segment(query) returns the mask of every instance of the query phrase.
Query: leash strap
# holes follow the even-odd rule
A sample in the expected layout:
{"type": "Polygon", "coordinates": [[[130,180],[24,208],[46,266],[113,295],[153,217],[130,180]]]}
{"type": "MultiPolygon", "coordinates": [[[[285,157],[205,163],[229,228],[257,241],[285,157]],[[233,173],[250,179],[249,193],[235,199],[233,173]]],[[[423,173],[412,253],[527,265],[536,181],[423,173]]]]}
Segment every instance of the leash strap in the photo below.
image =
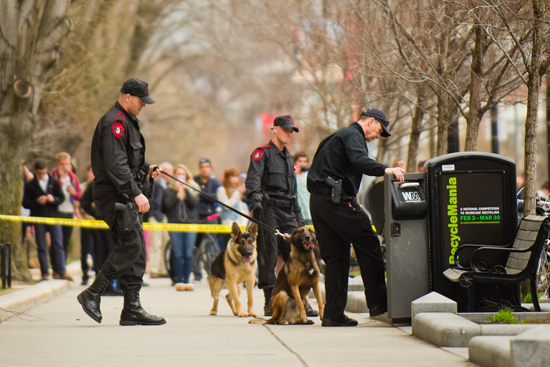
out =
{"type": "Polygon", "coordinates": [[[272,227],[232,207],[218,200],[214,197],[193,187],[160,169],[160,173],[184,185],[218,203],[228,209],[244,217],[250,221],[255,223],[263,228],[272,232],[276,235],[281,236],[284,238],[290,238],[290,234],[282,233],[277,229],[272,227]]]}

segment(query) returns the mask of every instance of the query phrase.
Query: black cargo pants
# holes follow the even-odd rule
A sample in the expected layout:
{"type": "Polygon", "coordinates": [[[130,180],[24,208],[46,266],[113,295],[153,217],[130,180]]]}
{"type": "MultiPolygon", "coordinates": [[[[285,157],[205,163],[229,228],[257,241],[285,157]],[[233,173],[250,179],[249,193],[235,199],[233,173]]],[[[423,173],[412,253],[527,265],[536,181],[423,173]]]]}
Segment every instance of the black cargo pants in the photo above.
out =
{"type": "MultiPolygon", "coordinates": [[[[109,227],[110,234],[114,242],[114,246],[109,253],[101,269],[102,273],[106,276],[108,280],[118,279],[121,289],[130,289],[141,288],[146,265],[146,250],[143,229],[126,232],[122,232],[120,223],[121,217],[120,213],[115,210],[115,203],[119,201],[119,197],[118,192],[96,186],[94,192],[94,200],[96,207],[109,227]]],[[[142,222],[142,213],[140,217],[142,222]]]]}
{"type": "MultiPolygon", "coordinates": [[[[291,247],[290,243],[280,236],[275,235],[272,231],[260,227],[262,239],[258,245],[258,256],[263,256],[259,253],[265,250],[265,266],[260,260],[258,263],[258,269],[259,275],[258,288],[262,289],[267,288],[274,288],[276,279],[275,269],[279,252],[286,263],[290,254],[291,247]],[[260,248],[264,245],[264,249],[260,248]]],[[[264,211],[265,224],[273,228],[279,229],[280,233],[286,233],[291,234],[298,226],[295,213],[289,209],[282,208],[272,205],[267,205],[264,211]]]]}
{"type": "Polygon", "coordinates": [[[324,313],[324,317],[337,319],[343,315],[347,301],[348,282],[350,265],[350,243],[354,246],[364,286],[368,308],[383,306],[387,304],[387,290],[385,280],[383,259],[379,240],[373,229],[367,213],[357,204],[356,200],[337,203],[332,202],[329,196],[312,194],[310,198],[310,208],[312,219],[323,260],[326,264],[325,277],[326,301],[324,313]]]}

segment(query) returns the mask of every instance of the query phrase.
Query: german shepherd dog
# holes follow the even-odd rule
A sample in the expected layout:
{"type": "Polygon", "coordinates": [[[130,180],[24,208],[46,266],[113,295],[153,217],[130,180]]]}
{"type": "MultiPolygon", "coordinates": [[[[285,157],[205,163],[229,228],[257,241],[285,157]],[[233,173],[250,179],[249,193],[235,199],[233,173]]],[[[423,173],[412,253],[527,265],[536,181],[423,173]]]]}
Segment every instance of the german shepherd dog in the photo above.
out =
{"type": "Polygon", "coordinates": [[[319,314],[322,321],[324,310],[324,304],[321,295],[319,283],[319,268],[313,251],[317,244],[315,232],[311,229],[307,227],[301,227],[293,231],[289,241],[292,245],[289,259],[282,268],[278,275],[271,299],[271,303],[272,317],[267,320],[260,318],[255,318],[249,323],[272,324],[314,324],[312,320],[307,319],[305,308],[309,291],[313,288],[314,294],[317,300],[319,308],[319,314]]]}
{"type": "Polygon", "coordinates": [[[226,296],[227,301],[234,315],[240,317],[251,316],[256,317],[253,307],[253,296],[252,292],[255,284],[255,276],[257,265],[257,249],[256,244],[257,230],[257,226],[254,222],[249,226],[249,231],[242,232],[235,221],[232,225],[232,230],[231,237],[225,250],[218,254],[211,266],[209,277],[209,285],[214,302],[209,315],[216,315],[218,310],[219,294],[222,289],[229,289],[229,293],[226,296]],[[248,299],[248,314],[244,313],[239,297],[243,282],[245,282],[248,299]]]}

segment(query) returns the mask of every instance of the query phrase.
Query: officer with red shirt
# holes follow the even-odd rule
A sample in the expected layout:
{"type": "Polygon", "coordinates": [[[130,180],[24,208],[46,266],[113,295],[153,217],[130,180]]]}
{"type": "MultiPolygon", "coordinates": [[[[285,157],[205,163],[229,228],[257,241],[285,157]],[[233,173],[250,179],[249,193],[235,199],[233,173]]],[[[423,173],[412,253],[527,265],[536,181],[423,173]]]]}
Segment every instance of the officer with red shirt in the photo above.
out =
{"type": "MultiPolygon", "coordinates": [[[[296,199],[296,178],[294,168],[294,159],[290,154],[286,147],[291,138],[293,133],[299,131],[290,116],[286,115],[274,118],[273,135],[272,140],[266,145],[258,148],[252,153],[245,183],[247,195],[252,201],[252,212],[254,217],[259,219],[269,226],[278,229],[283,233],[292,233],[294,229],[303,226],[304,222],[300,207],[296,199]]],[[[286,263],[290,253],[290,244],[282,238],[267,230],[263,230],[258,241],[259,261],[259,280],[258,287],[264,291],[265,301],[264,312],[265,316],[271,316],[270,303],[272,292],[276,279],[275,269],[279,251],[286,263]]],[[[318,316],[317,312],[308,305],[306,309],[308,316],[318,316]]]]}
{"type": "Polygon", "coordinates": [[[91,318],[100,323],[102,319],[100,308],[100,297],[112,279],[118,279],[124,295],[124,305],[120,319],[120,325],[158,325],[166,323],[164,318],[148,314],[141,306],[139,299],[139,292],[142,286],[146,263],[146,251],[142,225],[144,213],[149,210],[149,200],[142,192],[141,187],[147,175],[154,180],[161,172],[145,161],[145,142],[140,130],[140,121],[136,118],[145,105],[155,103],[149,94],[149,88],[146,82],[136,79],[129,79],[123,85],[117,102],[98,122],[92,141],[91,163],[95,177],[94,181],[95,187],[93,196],[96,207],[109,227],[110,232],[115,244],[92,285],[79,294],[77,298],[83,309],[91,318]],[[124,210],[117,209],[115,203],[126,203],[124,210]]]}

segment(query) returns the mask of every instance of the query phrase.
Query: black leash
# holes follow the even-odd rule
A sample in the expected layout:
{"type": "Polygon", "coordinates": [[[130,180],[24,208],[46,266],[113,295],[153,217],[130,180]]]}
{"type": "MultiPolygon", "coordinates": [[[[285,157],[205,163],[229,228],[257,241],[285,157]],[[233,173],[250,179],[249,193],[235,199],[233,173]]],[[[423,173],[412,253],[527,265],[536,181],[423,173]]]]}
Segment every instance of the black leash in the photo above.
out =
{"type": "Polygon", "coordinates": [[[272,231],[277,235],[281,236],[285,238],[291,236],[285,233],[281,233],[278,229],[272,227],[244,213],[243,213],[236,209],[218,200],[214,197],[193,187],[160,169],[160,173],[188,187],[202,195],[207,197],[223,206],[228,209],[244,217],[250,221],[270,231],[272,231]]]}

